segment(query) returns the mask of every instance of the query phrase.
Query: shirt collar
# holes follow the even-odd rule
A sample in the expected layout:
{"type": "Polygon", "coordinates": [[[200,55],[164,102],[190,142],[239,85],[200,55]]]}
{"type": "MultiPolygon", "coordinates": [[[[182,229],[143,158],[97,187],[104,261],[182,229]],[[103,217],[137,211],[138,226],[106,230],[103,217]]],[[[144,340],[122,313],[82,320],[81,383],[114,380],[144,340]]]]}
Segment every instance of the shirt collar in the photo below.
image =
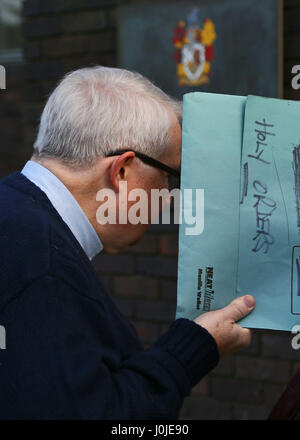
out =
{"type": "Polygon", "coordinates": [[[53,173],[39,163],[29,160],[25,165],[21,172],[26,177],[39,187],[47,196],[54,207],[72,232],[75,237],[78,241],[90,260],[96,255],[102,251],[103,246],[95,230],[77,201],[61,180],[56,177],[53,173]]]}

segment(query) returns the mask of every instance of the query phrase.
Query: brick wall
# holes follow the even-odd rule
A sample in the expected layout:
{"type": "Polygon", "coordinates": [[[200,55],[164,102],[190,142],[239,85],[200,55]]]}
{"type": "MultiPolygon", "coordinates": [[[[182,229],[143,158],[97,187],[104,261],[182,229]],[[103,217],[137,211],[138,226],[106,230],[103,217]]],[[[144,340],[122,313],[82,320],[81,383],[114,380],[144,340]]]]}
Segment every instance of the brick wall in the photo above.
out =
{"type": "MultiPolygon", "coordinates": [[[[116,9],[121,0],[70,0],[66,1],[28,0],[24,2],[24,49],[25,57],[23,94],[21,103],[17,84],[10,87],[0,105],[1,116],[5,115],[6,120],[1,118],[1,128],[6,134],[6,141],[0,152],[0,170],[13,167],[19,168],[20,158],[30,157],[39,117],[47,96],[63,74],[78,67],[97,64],[117,66],[116,30],[116,9]],[[22,137],[23,143],[16,156],[14,149],[22,137]],[[20,107],[24,111],[20,118],[20,107]]],[[[223,358],[218,367],[199,383],[185,400],[181,413],[181,419],[262,419],[266,418],[288,380],[300,363],[300,354],[290,348],[290,333],[256,331],[250,346],[234,355],[223,358]]],[[[96,257],[93,263],[97,272],[103,277],[117,305],[136,327],[145,347],[154,342],[168,327],[174,318],[176,303],[177,248],[178,232],[177,227],[151,227],[139,244],[118,255],[113,256],[102,254],[96,257]]],[[[290,86],[292,65],[300,63],[300,0],[286,0],[284,12],[284,47],[285,51],[284,66],[284,92],[286,98],[299,99],[300,91],[293,91],[290,86]]]]}
{"type": "Polygon", "coordinates": [[[6,70],[6,90],[0,90],[0,178],[20,167],[28,153],[26,147],[23,142],[23,135],[22,137],[23,127],[22,112],[23,108],[22,89],[23,83],[22,64],[18,63],[3,63],[6,70]]]}

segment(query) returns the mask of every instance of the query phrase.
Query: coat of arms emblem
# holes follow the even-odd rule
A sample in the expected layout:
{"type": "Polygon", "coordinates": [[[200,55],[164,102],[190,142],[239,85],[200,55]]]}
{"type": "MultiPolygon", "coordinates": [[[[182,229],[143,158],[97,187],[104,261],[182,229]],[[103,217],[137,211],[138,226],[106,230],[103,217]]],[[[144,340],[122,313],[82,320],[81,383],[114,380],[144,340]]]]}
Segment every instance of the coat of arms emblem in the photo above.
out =
{"type": "Polygon", "coordinates": [[[199,8],[194,8],[187,17],[186,21],[180,20],[174,30],[173,43],[175,47],[174,59],[177,65],[177,72],[178,82],[180,86],[188,85],[195,86],[209,82],[209,78],[211,71],[211,61],[213,58],[213,44],[216,38],[215,26],[211,19],[207,18],[203,21],[202,28],[201,25],[199,8]]]}

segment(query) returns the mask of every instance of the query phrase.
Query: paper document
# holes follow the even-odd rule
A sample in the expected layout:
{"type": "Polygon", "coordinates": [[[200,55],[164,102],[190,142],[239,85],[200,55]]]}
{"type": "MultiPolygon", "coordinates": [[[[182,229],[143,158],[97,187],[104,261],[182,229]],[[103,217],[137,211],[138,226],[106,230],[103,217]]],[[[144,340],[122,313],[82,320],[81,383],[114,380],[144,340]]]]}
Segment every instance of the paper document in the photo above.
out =
{"type": "MultiPolygon", "coordinates": [[[[184,211],[186,204],[182,203],[181,221],[179,233],[178,285],[176,318],[185,317],[192,319],[204,312],[222,308],[237,296],[252,294],[256,300],[256,307],[250,315],[239,322],[244,327],[283,330],[291,330],[294,325],[300,324],[300,102],[253,96],[245,97],[196,92],[185,94],[183,102],[183,127],[181,188],[184,200],[185,189],[204,189],[204,229],[200,235],[187,235],[184,211]]],[[[197,204],[196,195],[192,203],[197,204]]]]}

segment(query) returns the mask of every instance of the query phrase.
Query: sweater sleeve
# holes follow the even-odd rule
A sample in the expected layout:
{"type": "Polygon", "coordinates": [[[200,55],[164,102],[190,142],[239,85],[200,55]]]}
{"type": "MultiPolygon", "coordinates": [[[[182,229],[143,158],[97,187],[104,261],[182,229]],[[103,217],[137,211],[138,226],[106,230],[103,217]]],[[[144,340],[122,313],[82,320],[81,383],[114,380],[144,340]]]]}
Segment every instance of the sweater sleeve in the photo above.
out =
{"type": "Polygon", "coordinates": [[[149,349],[138,351],[124,359],[115,350],[115,341],[111,330],[115,323],[110,320],[101,304],[77,292],[64,282],[50,276],[44,276],[30,285],[17,300],[12,302],[1,316],[7,335],[7,349],[2,353],[0,383],[1,392],[0,403],[0,418],[33,419],[177,419],[184,397],[190,394],[192,387],[218,363],[219,355],[215,340],[208,332],[193,321],[183,318],[174,321],[166,332],[149,349]]]}

